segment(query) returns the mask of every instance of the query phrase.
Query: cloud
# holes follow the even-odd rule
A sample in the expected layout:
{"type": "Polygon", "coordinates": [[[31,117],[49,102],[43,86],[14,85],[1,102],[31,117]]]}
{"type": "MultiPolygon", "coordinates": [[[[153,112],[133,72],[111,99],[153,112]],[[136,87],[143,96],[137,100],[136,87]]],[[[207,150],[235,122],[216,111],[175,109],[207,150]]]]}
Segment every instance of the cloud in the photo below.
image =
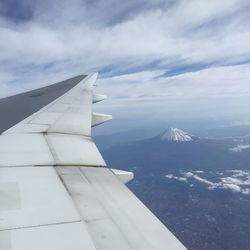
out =
{"type": "MultiPolygon", "coordinates": [[[[11,7],[8,1],[1,2],[0,23],[0,48],[1,52],[0,63],[0,98],[46,85],[72,77],[76,75],[96,71],[100,72],[97,91],[108,95],[109,99],[98,107],[99,111],[113,114],[122,126],[117,126],[117,132],[128,126],[122,121],[138,119],[138,123],[147,120],[161,122],[179,120],[234,116],[238,120],[249,116],[250,94],[249,86],[250,64],[249,46],[250,34],[249,1],[243,0],[202,1],[198,0],[158,0],[152,1],[140,0],[136,1],[104,0],[41,1],[21,0],[15,7],[15,15],[9,14],[11,7]]],[[[116,125],[110,126],[113,132],[116,125]]]]}
{"type": "Polygon", "coordinates": [[[173,174],[169,174],[164,176],[169,179],[173,179],[183,182],[187,182],[187,178],[183,177],[178,177],[173,175],[173,174]]]}
{"type": "MultiPolygon", "coordinates": [[[[57,80],[91,71],[99,70],[106,79],[111,81],[120,80],[112,77],[131,72],[143,76],[148,75],[147,82],[141,87],[141,78],[133,79],[134,91],[131,96],[148,96],[150,90],[160,88],[153,96],[182,97],[187,91],[187,96],[201,96],[205,94],[209,80],[209,95],[213,89],[215,94],[232,95],[235,88],[237,93],[246,95],[248,91],[246,84],[248,77],[249,67],[234,66],[222,68],[217,66],[245,64],[249,61],[250,22],[249,15],[249,2],[245,0],[201,1],[196,0],[184,1],[148,1],[144,0],[134,1],[118,1],[110,0],[82,1],[78,0],[68,1],[37,1],[23,0],[22,4],[16,5],[15,15],[10,15],[8,11],[11,6],[6,3],[1,3],[2,10],[0,20],[0,33],[1,37],[0,46],[1,54],[0,63],[6,77],[0,77],[1,96],[32,88],[57,80]],[[220,76],[224,77],[229,73],[231,80],[226,86],[225,81],[219,82],[220,76]],[[194,65],[199,65],[199,73],[182,74],[193,70],[194,65]],[[157,74],[168,74],[180,76],[167,78],[161,77],[157,74]],[[212,79],[214,72],[217,76],[217,80],[212,79]],[[151,77],[146,70],[153,71],[151,77]]],[[[112,88],[111,95],[116,96],[129,86],[125,84],[121,86],[117,85],[119,90],[112,88]]]]}
{"type": "Polygon", "coordinates": [[[102,112],[111,112],[116,118],[123,117],[137,119],[139,120],[146,117],[150,117],[164,122],[176,119],[190,119],[197,118],[201,119],[207,117],[215,118],[222,117],[233,117],[233,119],[240,119],[249,115],[249,111],[248,107],[250,104],[250,87],[249,83],[250,75],[250,65],[239,65],[237,66],[229,66],[209,68],[194,72],[185,73],[169,77],[164,75],[164,70],[150,70],[99,79],[98,84],[97,91],[108,95],[107,101],[103,102],[100,107],[102,112]]]}
{"type": "Polygon", "coordinates": [[[241,191],[243,193],[241,194],[249,195],[250,193],[250,188],[247,188],[241,191]]]}
{"type": "Polygon", "coordinates": [[[234,170],[227,170],[228,173],[232,173],[232,176],[235,177],[245,177],[243,176],[247,177],[250,177],[250,172],[247,170],[240,170],[236,169],[234,170]]]}
{"type": "MultiPolygon", "coordinates": [[[[187,172],[181,171],[181,176],[176,176],[172,174],[169,174],[165,176],[166,178],[181,181],[185,181],[186,183],[190,183],[191,181],[193,179],[205,185],[209,190],[222,189],[228,189],[234,192],[240,193],[246,195],[250,194],[250,171],[244,170],[231,170],[227,171],[224,173],[206,173],[202,171],[202,174],[210,175],[214,178],[217,178],[218,181],[211,181],[196,174],[198,172],[194,170],[195,171],[189,171],[187,172]],[[231,174],[231,176],[226,176],[224,175],[229,175],[227,174],[231,174]]],[[[191,183],[189,187],[193,187],[194,183],[191,183]]]]}
{"type": "Polygon", "coordinates": [[[200,170],[195,170],[194,172],[198,174],[201,174],[206,173],[204,171],[200,170]]]}
{"type": "Polygon", "coordinates": [[[192,177],[198,181],[206,184],[212,187],[216,186],[214,185],[216,184],[204,178],[202,178],[199,176],[195,174],[192,176],[192,177]]]}
{"type": "Polygon", "coordinates": [[[239,186],[235,184],[225,183],[220,187],[224,189],[229,189],[233,191],[234,192],[241,192],[242,191],[240,186],[239,186]]]}
{"type": "Polygon", "coordinates": [[[110,97],[123,98],[150,98],[179,99],[189,99],[211,97],[225,97],[248,96],[250,95],[250,88],[248,80],[250,77],[250,65],[241,65],[239,66],[231,66],[217,67],[206,69],[200,71],[181,74],[176,76],[166,77],[162,75],[164,72],[163,70],[147,71],[116,76],[99,80],[99,84],[103,86],[101,87],[112,94],[110,97]]]}
{"type": "Polygon", "coordinates": [[[250,148],[250,145],[244,145],[240,144],[240,145],[235,146],[237,147],[229,148],[230,151],[237,152],[242,152],[242,151],[250,148]]]}

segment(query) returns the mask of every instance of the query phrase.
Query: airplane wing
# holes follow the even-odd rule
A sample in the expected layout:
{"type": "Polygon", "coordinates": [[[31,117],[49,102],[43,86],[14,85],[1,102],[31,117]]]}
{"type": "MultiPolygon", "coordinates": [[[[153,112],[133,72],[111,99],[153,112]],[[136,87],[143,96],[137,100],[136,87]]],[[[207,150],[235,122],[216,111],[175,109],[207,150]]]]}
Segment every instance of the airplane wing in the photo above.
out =
{"type": "Polygon", "coordinates": [[[105,96],[94,94],[93,87],[97,77],[97,72],[87,76],[70,90],[46,106],[4,132],[0,136],[0,250],[128,250],[177,250],[185,248],[180,242],[142,203],[124,184],[133,178],[132,173],[108,168],[100,153],[91,138],[91,128],[106,121],[112,119],[110,115],[97,114],[92,112],[92,103],[103,100],[105,96]]]}

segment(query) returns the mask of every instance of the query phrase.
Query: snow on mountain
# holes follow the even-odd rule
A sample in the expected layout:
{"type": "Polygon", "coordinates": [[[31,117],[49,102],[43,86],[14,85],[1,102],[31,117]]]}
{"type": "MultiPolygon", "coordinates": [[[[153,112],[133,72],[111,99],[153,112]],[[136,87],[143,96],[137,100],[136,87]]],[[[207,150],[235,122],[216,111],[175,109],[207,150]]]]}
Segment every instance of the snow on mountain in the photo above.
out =
{"type": "Polygon", "coordinates": [[[168,141],[183,142],[192,141],[193,139],[191,135],[186,132],[181,130],[177,128],[170,128],[161,136],[161,140],[164,141],[168,141]]]}

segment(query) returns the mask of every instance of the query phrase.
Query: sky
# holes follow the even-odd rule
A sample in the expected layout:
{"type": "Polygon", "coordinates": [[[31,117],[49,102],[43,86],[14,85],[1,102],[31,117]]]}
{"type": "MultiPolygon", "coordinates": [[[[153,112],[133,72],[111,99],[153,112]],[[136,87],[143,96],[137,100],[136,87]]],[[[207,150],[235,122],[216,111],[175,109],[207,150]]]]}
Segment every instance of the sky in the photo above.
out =
{"type": "Polygon", "coordinates": [[[70,0],[39,1],[35,0],[1,0],[0,8],[0,98],[50,84],[77,75],[96,71],[100,72],[97,90],[110,96],[107,102],[97,106],[99,110],[110,112],[119,119],[137,118],[156,120],[172,118],[202,118],[234,117],[235,122],[250,122],[250,34],[250,0],[153,0],[70,0]]]}

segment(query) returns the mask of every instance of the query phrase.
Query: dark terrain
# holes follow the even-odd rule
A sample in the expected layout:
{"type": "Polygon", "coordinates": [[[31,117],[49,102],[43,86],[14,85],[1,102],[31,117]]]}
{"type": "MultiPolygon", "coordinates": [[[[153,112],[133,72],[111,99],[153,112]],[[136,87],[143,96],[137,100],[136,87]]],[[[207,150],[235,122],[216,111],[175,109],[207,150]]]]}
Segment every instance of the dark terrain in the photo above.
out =
{"type": "MultiPolygon", "coordinates": [[[[228,149],[235,147],[240,144],[250,144],[250,137],[213,140],[215,139],[201,139],[197,138],[189,142],[180,142],[162,141],[159,135],[152,138],[142,140],[123,143],[118,143],[114,146],[100,148],[104,158],[110,167],[115,168],[132,171],[135,173],[135,178],[128,186],[160,219],[184,244],[189,249],[199,250],[214,249],[239,249],[243,250],[250,249],[250,205],[250,193],[246,194],[225,188],[217,188],[210,190],[207,184],[194,178],[188,178],[187,181],[181,181],[171,178],[166,178],[165,175],[171,174],[178,177],[183,177],[188,171],[194,173],[197,169],[199,174],[196,173],[201,178],[214,183],[219,183],[220,178],[233,176],[231,170],[245,170],[247,176],[238,178],[250,178],[250,149],[246,149],[239,152],[235,152],[228,149]]],[[[250,182],[242,186],[242,190],[250,188],[250,182]]],[[[99,146],[100,137],[95,138],[99,146]]],[[[115,141],[111,134],[110,140],[115,141]]]]}

